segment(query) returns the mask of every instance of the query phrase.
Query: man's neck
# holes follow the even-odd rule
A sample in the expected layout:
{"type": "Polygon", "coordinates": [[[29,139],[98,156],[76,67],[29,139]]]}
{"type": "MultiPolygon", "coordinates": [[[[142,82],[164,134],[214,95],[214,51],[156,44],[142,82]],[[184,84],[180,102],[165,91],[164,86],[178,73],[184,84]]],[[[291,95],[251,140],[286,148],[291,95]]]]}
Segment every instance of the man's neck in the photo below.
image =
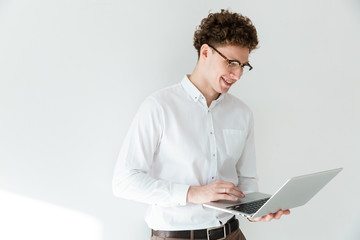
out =
{"type": "Polygon", "coordinates": [[[220,93],[215,92],[212,88],[209,83],[200,72],[196,67],[193,72],[189,77],[190,80],[201,93],[202,93],[206,100],[208,108],[210,106],[212,101],[217,99],[220,95],[220,93]]]}

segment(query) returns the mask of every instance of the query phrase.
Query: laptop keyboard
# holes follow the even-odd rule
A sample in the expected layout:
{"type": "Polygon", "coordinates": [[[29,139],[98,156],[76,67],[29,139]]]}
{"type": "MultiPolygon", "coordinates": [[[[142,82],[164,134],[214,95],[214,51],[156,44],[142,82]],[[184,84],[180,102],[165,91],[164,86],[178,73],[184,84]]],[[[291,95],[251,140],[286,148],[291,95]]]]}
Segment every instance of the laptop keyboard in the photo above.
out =
{"type": "Polygon", "coordinates": [[[228,207],[226,208],[229,209],[246,213],[247,214],[252,214],[254,213],[264,205],[270,198],[267,198],[263,199],[247,203],[244,203],[228,207]]]}

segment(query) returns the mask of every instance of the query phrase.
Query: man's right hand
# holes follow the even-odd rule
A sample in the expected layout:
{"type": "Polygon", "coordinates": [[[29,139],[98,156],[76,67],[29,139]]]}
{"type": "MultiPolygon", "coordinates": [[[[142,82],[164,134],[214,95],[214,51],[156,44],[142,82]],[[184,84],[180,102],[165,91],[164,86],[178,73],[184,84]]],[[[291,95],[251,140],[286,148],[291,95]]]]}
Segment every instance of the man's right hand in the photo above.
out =
{"type": "Polygon", "coordinates": [[[214,182],[204,186],[190,186],[187,196],[187,202],[197,204],[201,204],[212,201],[224,200],[228,200],[235,201],[239,198],[244,198],[245,196],[241,190],[236,187],[233,183],[220,180],[214,182]]]}

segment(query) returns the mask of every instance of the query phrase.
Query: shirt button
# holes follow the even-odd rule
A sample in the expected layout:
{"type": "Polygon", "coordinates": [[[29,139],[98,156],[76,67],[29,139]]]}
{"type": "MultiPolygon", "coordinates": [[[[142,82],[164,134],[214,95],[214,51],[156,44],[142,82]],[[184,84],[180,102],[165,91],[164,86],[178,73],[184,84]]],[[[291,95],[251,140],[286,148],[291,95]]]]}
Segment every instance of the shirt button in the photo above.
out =
{"type": "Polygon", "coordinates": [[[215,154],[212,155],[215,156],[215,154]]]}
{"type": "Polygon", "coordinates": [[[210,134],[213,134],[213,132],[210,132],[210,134]]]}
{"type": "Polygon", "coordinates": [[[214,179],[214,177],[211,178],[214,179]]]}

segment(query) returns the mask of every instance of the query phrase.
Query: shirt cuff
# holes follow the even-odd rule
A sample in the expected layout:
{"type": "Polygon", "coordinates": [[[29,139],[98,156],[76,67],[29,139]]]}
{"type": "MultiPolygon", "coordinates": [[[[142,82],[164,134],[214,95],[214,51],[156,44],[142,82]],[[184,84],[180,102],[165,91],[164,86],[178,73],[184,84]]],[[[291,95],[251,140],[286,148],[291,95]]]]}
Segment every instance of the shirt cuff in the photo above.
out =
{"type": "Polygon", "coordinates": [[[172,197],[173,195],[173,201],[175,204],[183,206],[186,205],[187,201],[187,196],[188,190],[190,186],[191,185],[178,184],[174,184],[173,187],[173,192],[172,197]]]}

